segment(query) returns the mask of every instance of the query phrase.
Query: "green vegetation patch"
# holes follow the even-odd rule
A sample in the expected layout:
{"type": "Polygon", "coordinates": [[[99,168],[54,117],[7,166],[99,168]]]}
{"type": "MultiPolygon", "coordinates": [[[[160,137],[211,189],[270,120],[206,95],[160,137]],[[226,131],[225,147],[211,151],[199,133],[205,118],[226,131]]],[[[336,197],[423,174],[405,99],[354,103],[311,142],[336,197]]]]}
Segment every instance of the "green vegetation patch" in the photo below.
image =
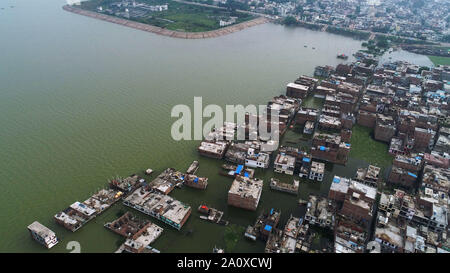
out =
{"type": "Polygon", "coordinates": [[[428,56],[428,58],[432,61],[434,65],[450,65],[450,57],[431,56],[428,56]]]}
{"type": "Polygon", "coordinates": [[[200,6],[177,2],[170,0],[143,0],[135,1],[139,4],[154,5],[168,5],[168,9],[161,11],[146,11],[142,8],[129,6],[125,7],[117,7],[114,0],[92,0],[81,3],[81,8],[97,12],[100,12],[97,8],[101,5],[102,9],[101,13],[116,16],[122,18],[171,30],[190,32],[201,32],[215,30],[220,28],[219,20],[229,21],[235,18],[234,24],[250,20],[255,18],[255,16],[238,12],[232,9],[222,9],[200,6]],[[125,14],[125,9],[129,10],[129,18],[125,14]]]}
{"type": "Polygon", "coordinates": [[[392,164],[393,156],[388,153],[388,144],[374,140],[372,136],[373,134],[373,129],[365,127],[359,125],[355,125],[352,130],[351,146],[350,157],[358,159],[363,160],[369,163],[383,168],[387,167],[392,164]]]}
{"type": "Polygon", "coordinates": [[[242,236],[245,230],[246,229],[242,226],[236,225],[237,224],[233,224],[228,226],[225,228],[224,238],[225,242],[225,251],[228,252],[232,252],[232,251],[242,236]]]}
{"type": "Polygon", "coordinates": [[[367,40],[370,36],[371,35],[369,32],[365,32],[356,30],[352,30],[350,29],[337,27],[333,26],[329,26],[326,31],[330,33],[338,34],[358,39],[367,40]]]}
{"type": "Polygon", "coordinates": [[[302,106],[305,107],[310,108],[321,109],[324,103],[324,99],[313,97],[315,96],[309,96],[302,101],[302,106]]]}

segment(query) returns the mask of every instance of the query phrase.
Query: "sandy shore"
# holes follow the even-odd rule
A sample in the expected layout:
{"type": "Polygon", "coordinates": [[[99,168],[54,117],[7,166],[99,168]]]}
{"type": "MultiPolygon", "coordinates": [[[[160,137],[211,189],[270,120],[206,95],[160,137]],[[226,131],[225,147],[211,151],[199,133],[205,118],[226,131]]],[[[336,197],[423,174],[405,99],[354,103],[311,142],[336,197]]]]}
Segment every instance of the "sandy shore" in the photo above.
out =
{"type": "Polygon", "coordinates": [[[215,30],[203,32],[189,32],[175,31],[162,28],[150,25],[128,20],[116,17],[98,13],[81,9],[73,6],[66,5],[62,8],[67,11],[86,16],[129,27],[157,34],[176,38],[193,39],[213,38],[232,33],[257,25],[267,23],[269,19],[261,17],[248,21],[215,30]]]}

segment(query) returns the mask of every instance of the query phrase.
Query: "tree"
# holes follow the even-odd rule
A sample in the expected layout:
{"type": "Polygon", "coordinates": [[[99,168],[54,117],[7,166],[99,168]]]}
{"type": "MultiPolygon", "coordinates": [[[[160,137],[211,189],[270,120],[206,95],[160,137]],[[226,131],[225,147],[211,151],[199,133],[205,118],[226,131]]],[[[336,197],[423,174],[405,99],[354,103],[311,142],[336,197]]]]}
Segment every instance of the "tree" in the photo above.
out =
{"type": "Polygon", "coordinates": [[[387,48],[389,45],[388,41],[385,39],[381,39],[377,42],[376,46],[377,44],[377,47],[383,48],[387,48]]]}
{"type": "Polygon", "coordinates": [[[425,70],[427,71],[430,71],[430,68],[426,66],[423,66],[419,68],[419,74],[423,73],[421,72],[425,70]]]}
{"type": "Polygon", "coordinates": [[[292,25],[296,25],[297,23],[297,21],[295,17],[291,16],[287,16],[284,20],[283,22],[284,24],[289,26],[292,25]]]}
{"type": "Polygon", "coordinates": [[[442,38],[442,41],[444,42],[448,42],[446,43],[450,42],[450,34],[446,34],[448,35],[444,35],[442,38]]]}
{"type": "Polygon", "coordinates": [[[413,6],[415,8],[419,9],[423,7],[425,3],[424,4],[424,0],[414,0],[413,3],[412,7],[413,6]]]}

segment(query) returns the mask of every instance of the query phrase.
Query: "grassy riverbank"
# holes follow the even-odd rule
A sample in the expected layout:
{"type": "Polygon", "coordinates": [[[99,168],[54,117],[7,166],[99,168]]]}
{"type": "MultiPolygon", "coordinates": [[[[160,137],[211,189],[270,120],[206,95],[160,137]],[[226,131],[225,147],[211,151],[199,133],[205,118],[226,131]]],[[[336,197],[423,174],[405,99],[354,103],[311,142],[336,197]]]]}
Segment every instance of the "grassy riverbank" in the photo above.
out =
{"type": "Polygon", "coordinates": [[[428,56],[428,57],[435,66],[440,65],[450,65],[450,57],[431,56],[428,56]]]}

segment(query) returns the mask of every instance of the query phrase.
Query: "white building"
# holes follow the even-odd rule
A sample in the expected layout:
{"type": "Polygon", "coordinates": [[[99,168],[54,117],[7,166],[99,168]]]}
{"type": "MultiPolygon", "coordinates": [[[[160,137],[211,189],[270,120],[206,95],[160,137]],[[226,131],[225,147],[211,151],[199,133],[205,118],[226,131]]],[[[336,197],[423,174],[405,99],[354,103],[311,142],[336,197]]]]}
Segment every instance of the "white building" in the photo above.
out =
{"type": "Polygon", "coordinates": [[[295,157],[281,153],[279,154],[278,154],[274,163],[274,171],[280,173],[284,173],[289,175],[293,175],[295,166],[295,161],[296,161],[295,157]]]}
{"type": "Polygon", "coordinates": [[[326,164],[313,161],[312,162],[310,170],[309,179],[312,180],[322,181],[324,176],[325,170],[325,165],[326,164]]]}
{"type": "Polygon", "coordinates": [[[269,154],[260,152],[261,153],[256,154],[254,153],[254,149],[250,148],[247,153],[247,155],[245,161],[245,166],[251,167],[254,168],[268,168],[269,166],[270,158],[269,154]]]}
{"type": "Polygon", "coordinates": [[[28,230],[29,230],[32,237],[38,242],[48,248],[52,247],[58,243],[58,240],[55,233],[43,225],[36,221],[34,222],[28,226],[28,230]]]}
{"type": "Polygon", "coordinates": [[[219,23],[220,27],[222,27],[230,25],[235,23],[237,18],[238,17],[230,17],[229,20],[220,20],[219,23]]]}

